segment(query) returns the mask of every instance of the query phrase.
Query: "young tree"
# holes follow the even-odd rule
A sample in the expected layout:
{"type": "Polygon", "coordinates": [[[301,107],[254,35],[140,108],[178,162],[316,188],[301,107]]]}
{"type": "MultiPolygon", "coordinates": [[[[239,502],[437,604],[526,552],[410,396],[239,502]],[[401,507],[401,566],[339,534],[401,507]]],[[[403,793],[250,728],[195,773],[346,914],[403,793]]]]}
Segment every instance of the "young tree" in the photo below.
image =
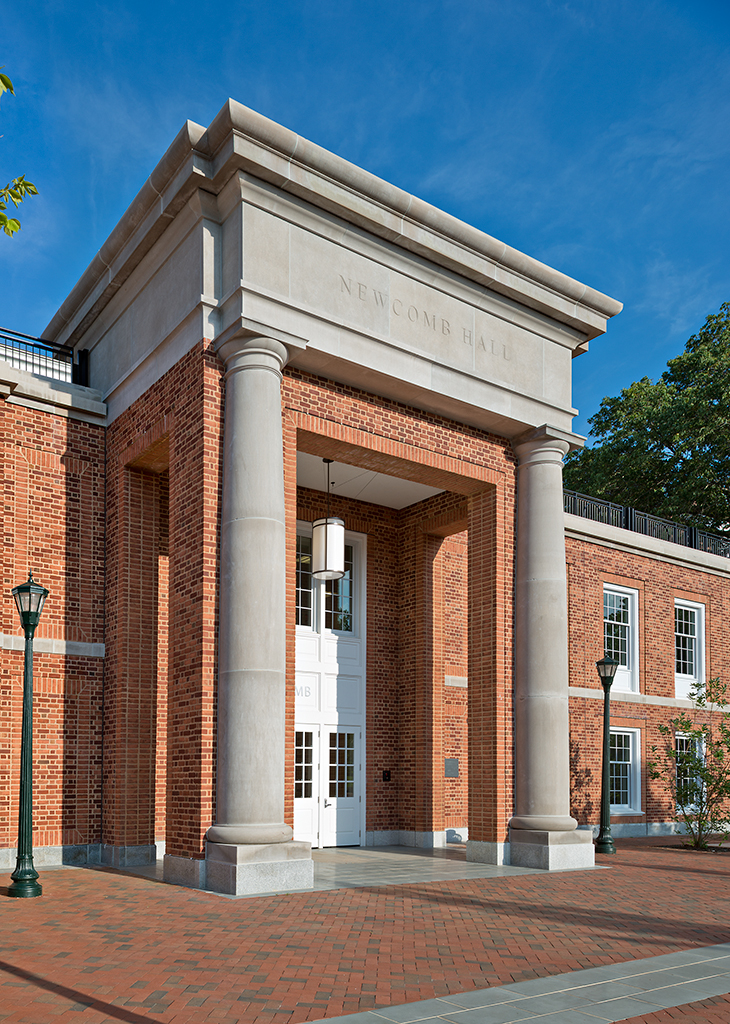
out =
{"type": "MultiPolygon", "coordinates": [[[[10,237],[20,229],[20,222],[17,218],[8,216],[6,211],[10,202],[16,209],[28,195],[37,195],[37,188],[22,175],[15,178],[5,186],[0,188],[0,227],[10,237]]],[[[14,96],[14,88],[9,77],[0,71],[0,98],[6,91],[14,96]]]]}
{"type": "Polygon", "coordinates": [[[618,397],[604,398],[598,412],[590,418],[591,436],[599,440],[594,446],[572,454],[566,459],[565,487],[714,532],[730,533],[730,303],[724,303],[718,314],[708,316],[701,330],[688,341],[683,353],[668,362],[668,368],[655,384],[646,377],[624,389],[618,397]]]}
{"type": "Polygon", "coordinates": [[[690,694],[694,707],[690,710],[682,711],[667,725],[659,725],[665,744],[662,750],[652,747],[653,759],[647,763],[650,778],[663,780],[670,791],[675,811],[674,820],[683,824],[694,848],[706,849],[708,836],[719,835],[723,842],[730,834],[730,717],[727,688],[718,678],[707,682],[706,686],[693,689],[690,694]]]}

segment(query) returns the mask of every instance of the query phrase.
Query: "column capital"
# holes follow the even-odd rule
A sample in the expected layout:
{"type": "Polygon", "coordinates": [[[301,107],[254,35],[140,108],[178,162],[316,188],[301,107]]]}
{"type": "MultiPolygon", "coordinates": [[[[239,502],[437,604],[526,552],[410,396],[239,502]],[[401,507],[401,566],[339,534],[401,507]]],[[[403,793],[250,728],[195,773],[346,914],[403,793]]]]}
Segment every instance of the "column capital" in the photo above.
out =
{"type": "Polygon", "coordinates": [[[562,461],[563,456],[571,450],[582,448],[586,439],[579,435],[545,424],[539,427],[530,429],[512,439],[512,445],[520,465],[533,461],[530,456],[539,455],[541,461],[562,461]],[[550,451],[555,453],[551,458],[550,451]]]}
{"type": "Polygon", "coordinates": [[[247,369],[261,369],[273,372],[280,378],[283,367],[289,359],[289,351],[283,343],[271,337],[242,333],[237,325],[235,329],[224,332],[214,343],[215,351],[226,367],[226,377],[237,371],[247,369]]]}

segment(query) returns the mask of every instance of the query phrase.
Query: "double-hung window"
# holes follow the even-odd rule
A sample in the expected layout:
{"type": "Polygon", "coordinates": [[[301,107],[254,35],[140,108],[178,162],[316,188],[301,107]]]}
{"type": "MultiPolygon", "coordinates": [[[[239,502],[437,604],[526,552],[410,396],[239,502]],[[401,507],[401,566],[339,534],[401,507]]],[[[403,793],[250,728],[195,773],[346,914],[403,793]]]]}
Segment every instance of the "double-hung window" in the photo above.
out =
{"type": "Polygon", "coordinates": [[[674,607],[675,623],[675,696],[686,698],[690,696],[690,691],[704,685],[704,605],[677,599],[674,607]]]}
{"type": "Polygon", "coordinates": [[[609,787],[611,811],[615,813],[641,813],[640,768],[640,731],[636,729],[612,729],[610,735],[609,787]]]}
{"type": "Polygon", "coordinates": [[[638,673],[638,591],[614,585],[604,584],[603,600],[604,604],[604,649],[606,654],[619,662],[612,688],[617,690],[638,691],[639,686],[638,673]]]}
{"type": "Polygon", "coordinates": [[[699,767],[703,759],[703,746],[701,740],[697,737],[677,732],[675,736],[676,752],[676,794],[677,806],[686,810],[691,810],[696,804],[698,796],[702,792],[698,789],[702,784],[697,771],[692,769],[699,767]]]}

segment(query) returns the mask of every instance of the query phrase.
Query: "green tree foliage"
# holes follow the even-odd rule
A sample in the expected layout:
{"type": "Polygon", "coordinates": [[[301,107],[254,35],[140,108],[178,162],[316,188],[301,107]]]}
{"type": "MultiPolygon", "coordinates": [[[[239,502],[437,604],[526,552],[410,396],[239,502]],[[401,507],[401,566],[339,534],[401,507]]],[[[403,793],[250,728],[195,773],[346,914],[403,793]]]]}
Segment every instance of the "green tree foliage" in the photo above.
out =
{"type": "Polygon", "coordinates": [[[724,303],[718,314],[709,316],[699,333],[690,338],[683,353],[668,362],[668,368],[655,384],[647,376],[624,389],[618,397],[603,399],[599,411],[589,419],[591,434],[598,442],[593,447],[572,453],[566,460],[565,487],[713,532],[730,533],[730,303],[724,303]]]}
{"type": "Polygon", "coordinates": [[[706,849],[708,836],[720,836],[723,841],[730,835],[730,713],[726,686],[717,678],[690,692],[694,707],[679,714],[667,725],[658,726],[664,741],[663,749],[652,748],[652,759],[647,762],[650,779],[663,781],[669,790],[675,810],[674,820],[682,824],[694,848],[706,849]]]}
{"type": "MultiPolygon", "coordinates": [[[[6,212],[10,203],[16,208],[22,203],[26,196],[38,194],[34,184],[21,175],[15,178],[5,186],[0,188],[0,228],[10,237],[20,229],[20,221],[15,217],[9,217],[6,212]]],[[[14,88],[9,77],[0,71],[0,98],[6,91],[14,96],[14,88]]]]}

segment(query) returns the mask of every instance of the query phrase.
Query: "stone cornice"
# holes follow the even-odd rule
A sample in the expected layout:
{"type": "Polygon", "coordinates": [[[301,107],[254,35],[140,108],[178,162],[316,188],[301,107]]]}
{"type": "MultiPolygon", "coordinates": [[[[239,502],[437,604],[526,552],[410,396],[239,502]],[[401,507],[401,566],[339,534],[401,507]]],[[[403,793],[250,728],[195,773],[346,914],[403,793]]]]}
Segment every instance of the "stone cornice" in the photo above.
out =
{"type": "Polygon", "coordinates": [[[574,328],[584,337],[575,350],[582,351],[586,341],[604,332],[606,319],[621,311],[622,304],[545,265],[314,144],[233,100],[227,102],[207,130],[188,120],[43,334],[45,339],[77,344],[86,326],[109,301],[174,218],[197,190],[217,194],[235,172],[247,173],[323,209],[352,224],[574,328]]]}

